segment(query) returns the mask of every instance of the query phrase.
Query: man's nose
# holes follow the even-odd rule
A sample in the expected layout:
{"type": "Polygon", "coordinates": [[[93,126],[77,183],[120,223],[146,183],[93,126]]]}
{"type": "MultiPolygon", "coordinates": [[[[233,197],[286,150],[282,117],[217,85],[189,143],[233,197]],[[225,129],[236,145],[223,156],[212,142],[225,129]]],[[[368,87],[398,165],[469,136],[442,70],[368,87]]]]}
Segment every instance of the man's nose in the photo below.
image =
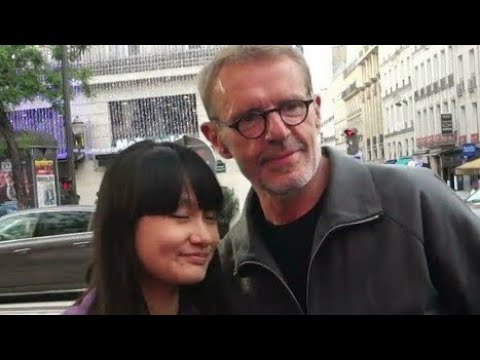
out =
{"type": "Polygon", "coordinates": [[[265,138],[268,141],[284,140],[291,132],[288,126],[284,122],[281,117],[278,111],[268,114],[266,121],[266,128],[267,126],[265,138]]]}

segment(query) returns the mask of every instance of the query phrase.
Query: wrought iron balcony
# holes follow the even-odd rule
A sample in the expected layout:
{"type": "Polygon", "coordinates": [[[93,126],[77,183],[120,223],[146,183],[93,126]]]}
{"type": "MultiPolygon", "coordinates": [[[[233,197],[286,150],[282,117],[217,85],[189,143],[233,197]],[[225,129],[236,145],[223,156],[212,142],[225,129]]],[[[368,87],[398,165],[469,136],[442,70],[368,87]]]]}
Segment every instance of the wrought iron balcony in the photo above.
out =
{"type": "Polygon", "coordinates": [[[468,86],[469,92],[473,92],[475,89],[477,87],[475,74],[472,74],[470,78],[469,80],[468,78],[468,86]]]}
{"type": "Polygon", "coordinates": [[[104,60],[92,61],[83,61],[77,64],[79,67],[84,66],[89,68],[94,76],[150,71],[174,68],[178,68],[196,66],[201,66],[213,57],[218,50],[225,45],[219,45],[206,48],[198,48],[144,55],[136,55],[124,57],[112,58],[108,58],[104,60]]]}

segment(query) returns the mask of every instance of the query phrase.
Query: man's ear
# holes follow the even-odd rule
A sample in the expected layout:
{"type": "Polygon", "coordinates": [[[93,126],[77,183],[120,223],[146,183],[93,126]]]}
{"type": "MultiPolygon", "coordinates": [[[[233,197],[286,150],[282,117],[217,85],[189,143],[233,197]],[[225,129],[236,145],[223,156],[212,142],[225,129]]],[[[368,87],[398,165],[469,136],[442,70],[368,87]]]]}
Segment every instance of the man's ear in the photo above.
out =
{"type": "Polygon", "coordinates": [[[321,127],[321,99],[320,95],[316,95],[315,97],[314,95],[314,106],[316,118],[315,119],[315,125],[317,129],[320,129],[321,127]]]}
{"type": "Polygon", "coordinates": [[[216,125],[211,122],[202,123],[200,127],[203,134],[212,145],[216,152],[226,159],[231,159],[232,156],[228,149],[223,145],[219,135],[219,129],[216,125]]]}

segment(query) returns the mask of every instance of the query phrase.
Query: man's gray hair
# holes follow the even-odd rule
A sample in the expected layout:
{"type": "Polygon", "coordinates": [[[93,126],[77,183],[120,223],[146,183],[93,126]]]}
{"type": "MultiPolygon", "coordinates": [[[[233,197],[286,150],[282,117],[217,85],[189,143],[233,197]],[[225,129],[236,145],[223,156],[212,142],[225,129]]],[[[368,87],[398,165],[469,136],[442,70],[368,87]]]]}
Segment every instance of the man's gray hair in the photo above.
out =
{"type": "Polygon", "coordinates": [[[311,75],[308,65],[302,53],[296,48],[291,45],[230,45],[220,50],[208,64],[200,71],[198,79],[198,87],[200,95],[208,116],[211,119],[216,117],[215,112],[213,99],[212,98],[214,85],[220,71],[225,65],[239,63],[246,63],[253,60],[268,58],[275,58],[288,57],[299,65],[304,77],[307,92],[309,96],[313,95],[313,89],[311,75]]]}

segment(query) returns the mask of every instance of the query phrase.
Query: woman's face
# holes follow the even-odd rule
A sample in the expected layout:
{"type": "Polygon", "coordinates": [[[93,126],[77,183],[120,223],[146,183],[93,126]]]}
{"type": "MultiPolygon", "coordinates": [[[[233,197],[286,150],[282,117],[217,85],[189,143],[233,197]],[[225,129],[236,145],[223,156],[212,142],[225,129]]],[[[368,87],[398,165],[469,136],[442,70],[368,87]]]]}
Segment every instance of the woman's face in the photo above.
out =
{"type": "Polygon", "coordinates": [[[135,245],[137,254],[144,271],[143,275],[151,279],[160,280],[172,285],[184,285],[198,283],[204,279],[210,261],[219,242],[219,237],[216,214],[212,212],[206,212],[199,209],[197,201],[192,191],[185,191],[182,195],[177,209],[172,215],[154,215],[141,217],[137,224],[135,236],[135,245]]]}

